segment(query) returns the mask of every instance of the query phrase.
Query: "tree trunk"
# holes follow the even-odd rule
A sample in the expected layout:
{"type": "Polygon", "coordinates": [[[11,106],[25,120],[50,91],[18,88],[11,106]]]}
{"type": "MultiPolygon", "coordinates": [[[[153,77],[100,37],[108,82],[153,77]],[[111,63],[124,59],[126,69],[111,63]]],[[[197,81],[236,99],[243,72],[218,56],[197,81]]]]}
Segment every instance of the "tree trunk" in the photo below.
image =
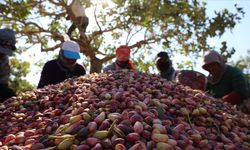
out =
{"type": "Polygon", "coordinates": [[[100,59],[96,58],[91,58],[90,63],[90,73],[95,73],[93,72],[100,73],[102,69],[102,61],[100,59]]]}

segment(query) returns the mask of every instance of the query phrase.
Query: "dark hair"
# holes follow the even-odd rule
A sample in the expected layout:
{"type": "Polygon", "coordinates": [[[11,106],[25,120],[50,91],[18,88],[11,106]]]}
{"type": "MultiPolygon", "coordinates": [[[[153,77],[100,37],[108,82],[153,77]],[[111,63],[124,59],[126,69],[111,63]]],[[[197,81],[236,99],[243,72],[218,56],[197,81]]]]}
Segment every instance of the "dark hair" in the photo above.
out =
{"type": "Polygon", "coordinates": [[[169,59],[168,53],[166,52],[162,52],[164,51],[160,52],[157,54],[157,58],[160,57],[161,58],[165,58],[169,59]]]}

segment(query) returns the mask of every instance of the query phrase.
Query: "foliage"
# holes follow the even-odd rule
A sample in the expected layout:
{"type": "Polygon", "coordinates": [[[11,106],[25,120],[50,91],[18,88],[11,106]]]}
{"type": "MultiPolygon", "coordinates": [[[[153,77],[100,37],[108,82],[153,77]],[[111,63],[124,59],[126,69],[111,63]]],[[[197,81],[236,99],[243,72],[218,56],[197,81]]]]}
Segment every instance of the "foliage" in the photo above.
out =
{"type": "Polygon", "coordinates": [[[10,87],[18,94],[20,94],[22,92],[31,90],[35,87],[32,85],[26,80],[23,78],[30,72],[29,67],[30,67],[30,63],[16,58],[11,58],[10,60],[11,70],[10,87]]]}
{"type": "MultiPolygon", "coordinates": [[[[243,10],[235,5],[236,12],[232,13],[225,9],[215,13],[215,18],[210,18],[206,16],[206,3],[195,0],[176,0],[117,0],[102,2],[104,1],[87,1],[81,0],[82,4],[90,10],[94,10],[89,15],[92,26],[88,26],[86,36],[80,37],[77,31],[73,33],[72,40],[78,42],[81,48],[81,52],[90,60],[90,72],[100,72],[103,64],[110,61],[114,56],[114,49],[121,44],[128,44],[132,49],[133,53],[139,53],[133,58],[141,69],[146,70],[154,63],[147,62],[143,59],[146,48],[149,56],[153,54],[153,49],[157,48],[158,51],[163,49],[170,53],[186,55],[191,53],[198,57],[205,51],[212,49],[207,43],[207,39],[218,36],[222,36],[226,29],[233,29],[237,22],[241,20],[244,14],[243,10]]],[[[69,9],[69,0],[41,0],[37,1],[31,0],[6,0],[0,3],[0,18],[0,26],[6,26],[15,29],[19,36],[25,39],[24,47],[36,44],[42,44],[45,52],[59,48],[64,39],[64,35],[72,20],[66,20],[66,16],[72,15],[69,9]]],[[[221,51],[229,57],[233,54],[235,50],[227,47],[226,42],[223,41],[221,51]]]]}
{"type": "Polygon", "coordinates": [[[250,49],[249,51],[248,49],[247,54],[246,56],[242,56],[238,59],[240,60],[230,62],[230,64],[240,69],[246,76],[249,80],[250,82],[250,49]]]}
{"type": "Polygon", "coordinates": [[[177,68],[181,70],[185,69],[189,70],[193,70],[193,66],[194,67],[192,62],[188,60],[186,61],[181,61],[181,63],[177,63],[177,68]]]}

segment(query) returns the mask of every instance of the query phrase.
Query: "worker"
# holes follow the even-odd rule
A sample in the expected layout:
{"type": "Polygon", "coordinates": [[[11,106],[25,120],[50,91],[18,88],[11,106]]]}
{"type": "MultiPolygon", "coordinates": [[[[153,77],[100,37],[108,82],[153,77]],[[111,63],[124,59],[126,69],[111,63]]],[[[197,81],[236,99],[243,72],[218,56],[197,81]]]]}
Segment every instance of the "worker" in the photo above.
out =
{"type": "Polygon", "coordinates": [[[115,62],[114,62],[106,67],[104,68],[103,72],[106,72],[110,70],[113,71],[115,71],[123,69],[134,70],[134,68],[133,64],[130,59],[130,54],[131,50],[128,45],[123,45],[119,47],[115,50],[116,54],[116,58],[115,62]]]}
{"type": "Polygon", "coordinates": [[[15,52],[16,48],[15,46],[16,42],[15,33],[12,29],[0,29],[0,103],[11,97],[16,95],[13,89],[10,88],[8,82],[9,82],[10,72],[11,69],[9,63],[9,56],[11,56],[14,50],[15,52]]]}
{"type": "Polygon", "coordinates": [[[61,82],[68,78],[81,76],[86,74],[84,67],[76,62],[80,57],[80,48],[78,44],[76,42],[72,41],[67,41],[65,42],[64,42],[60,51],[59,50],[59,55],[57,59],[55,59],[51,60],[46,63],[45,64],[42,71],[40,80],[38,86],[38,88],[42,88],[46,85],[52,84],[56,84],[61,82]]]}
{"type": "Polygon", "coordinates": [[[161,51],[163,52],[159,52],[156,57],[156,66],[159,72],[161,77],[167,79],[165,80],[171,81],[175,80],[177,73],[172,65],[172,61],[169,57],[167,52],[161,51]]]}
{"type": "Polygon", "coordinates": [[[210,94],[216,98],[220,98],[225,101],[232,104],[233,105],[237,105],[238,107],[245,103],[244,101],[248,101],[246,100],[249,99],[250,93],[250,86],[249,82],[242,72],[237,68],[226,64],[224,57],[216,51],[212,50],[207,52],[204,56],[202,68],[209,72],[208,79],[207,87],[206,89],[210,94]]]}
{"type": "Polygon", "coordinates": [[[67,33],[70,38],[72,33],[78,26],[78,28],[80,31],[80,35],[81,35],[85,34],[87,26],[88,26],[89,22],[89,20],[85,13],[85,9],[78,0],[73,0],[71,4],[70,5],[69,10],[70,16],[69,14],[66,18],[68,21],[69,19],[73,21],[72,25],[69,28],[67,33]]]}

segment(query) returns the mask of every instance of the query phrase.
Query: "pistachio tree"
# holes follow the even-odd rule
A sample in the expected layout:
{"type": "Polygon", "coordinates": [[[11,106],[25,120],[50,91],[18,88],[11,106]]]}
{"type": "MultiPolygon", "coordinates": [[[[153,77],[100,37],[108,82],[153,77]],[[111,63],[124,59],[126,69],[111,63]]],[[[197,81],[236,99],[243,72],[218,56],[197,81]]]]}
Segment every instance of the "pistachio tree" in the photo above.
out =
{"type": "Polygon", "coordinates": [[[247,50],[247,55],[243,56],[240,56],[239,60],[229,62],[229,64],[234,66],[241,70],[245,75],[248,79],[250,83],[250,49],[247,50]]]}
{"type": "MultiPolygon", "coordinates": [[[[198,0],[109,0],[105,1],[91,0],[79,0],[83,6],[90,12],[88,15],[90,23],[84,36],[80,36],[79,30],[74,31],[71,39],[77,42],[80,46],[81,52],[86,56],[90,63],[90,73],[95,72],[100,72],[103,65],[115,57],[114,50],[120,44],[131,46],[134,61],[139,70],[148,71],[149,66],[153,65],[152,60],[146,62],[144,57],[151,56],[153,51],[159,51],[164,50],[173,55],[179,54],[184,55],[189,55],[193,57],[197,57],[205,51],[211,49],[207,42],[208,38],[222,36],[225,31],[233,29],[238,22],[243,18],[244,11],[236,5],[234,13],[226,9],[215,12],[214,18],[208,17],[206,13],[206,3],[198,0]]],[[[42,51],[52,51],[58,49],[65,39],[65,34],[72,21],[65,18],[73,14],[69,10],[71,1],[67,0],[5,0],[0,2],[0,27],[8,27],[14,29],[22,42],[23,49],[27,49],[33,45],[42,44],[42,51]]],[[[236,51],[226,46],[226,42],[223,42],[221,46],[222,52],[229,57],[236,51]]]]}

